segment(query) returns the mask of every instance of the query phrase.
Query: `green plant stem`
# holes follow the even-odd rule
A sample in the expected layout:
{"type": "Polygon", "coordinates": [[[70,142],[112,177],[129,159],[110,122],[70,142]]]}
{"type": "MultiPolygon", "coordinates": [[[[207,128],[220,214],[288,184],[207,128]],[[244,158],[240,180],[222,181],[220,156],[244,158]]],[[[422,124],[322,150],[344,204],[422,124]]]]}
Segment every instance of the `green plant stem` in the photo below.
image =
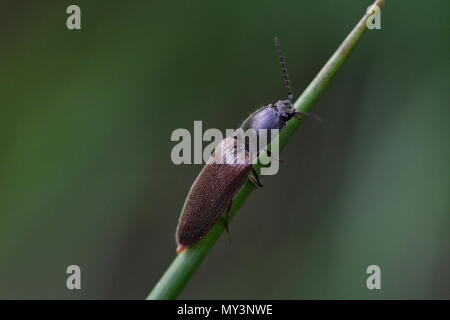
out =
{"type": "MultiPolygon", "coordinates": [[[[180,293],[192,275],[223,232],[225,228],[223,217],[217,222],[206,236],[195,245],[177,256],[153,289],[146,299],[175,299],[180,293]]],[[[334,75],[339,69],[359,40],[366,29],[366,22],[370,15],[369,13],[365,13],[361,19],[342,43],[301,95],[295,102],[294,107],[299,111],[304,112],[308,112],[327,86],[334,75]]],[[[229,214],[231,220],[238,210],[253,190],[253,185],[248,181],[233,200],[233,204],[229,214]]],[[[289,121],[285,129],[279,134],[280,150],[284,147],[302,121],[294,120],[289,121]]],[[[384,4],[384,0],[376,0],[374,4],[381,8],[384,4]]]]}

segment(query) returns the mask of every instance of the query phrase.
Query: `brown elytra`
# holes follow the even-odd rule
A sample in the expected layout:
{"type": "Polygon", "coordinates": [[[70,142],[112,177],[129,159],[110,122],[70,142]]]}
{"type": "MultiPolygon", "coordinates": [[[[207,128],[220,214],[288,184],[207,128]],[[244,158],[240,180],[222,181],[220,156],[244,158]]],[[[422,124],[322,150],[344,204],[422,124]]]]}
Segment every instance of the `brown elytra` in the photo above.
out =
{"type": "Polygon", "coordinates": [[[215,223],[225,211],[229,209],[233,198],[246,181],[252,169],[250,153],[246,152],[243,145],[238,145],[237,140],[233,137],[228,137],[221,141],[215,149],[214,153],[201,171],[191,187],[182,209],[176,233],[177,253],[181,252],[185,249],[193,245],[205,236],[215,223]]]}

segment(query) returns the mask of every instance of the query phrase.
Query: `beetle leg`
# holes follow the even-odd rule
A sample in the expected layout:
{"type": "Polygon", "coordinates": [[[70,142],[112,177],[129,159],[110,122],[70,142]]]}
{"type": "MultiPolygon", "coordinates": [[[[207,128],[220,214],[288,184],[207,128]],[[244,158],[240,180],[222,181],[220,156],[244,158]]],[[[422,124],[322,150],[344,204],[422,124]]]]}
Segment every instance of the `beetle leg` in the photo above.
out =
{"type": "Polygon", "coordinates": [[[266,150],[266,154],[267,152],[268,157],[272,157],[273,155],[273,158],[277,160],[278,162],[283,163],[283,161],[279,156],[278,154],[274,153],[269,150],[266,150]]]}
{"type": "Polygon", "coordinates": [[[252,166],[252,175],[249,176],[249,180],[257,187],[263,187],[263,184],[261,182],[258,174],[252,166]]]}
{"type": "Polygon", "coordinates": [[[258,182],[257,181],[253,175],[248,175],[250,176],[248,178],[250,182],[257,188],[259,188],[258,182]]]}
{"type": "Polygon", "coordinates": [[[301,115],[307,116],[311,116],[312,117],[318,122],[323,122],[322,118],[320,116],[310,113],[296,111],[295,113],[294,111],[293,117],[298,120],[302,119],[301,118],[301,115]]]}
{"type": "Polygon", "coordinates": [[[231,237],[229,229],[229,220],[230,218],[229,213],[231,209],[232,204],[232,200],[230,200],[226,211],[226,215],[224,221],[225,230],[226,230],[230,243],[231,241],[231,237]]]}
{"type": "Polygon", "coordinates": [[[232,205],[232,201],[231,199],[227,207],[226,213],[226,217],[227,223],[230,218],[229,213],[231,209],[232,205]]]}

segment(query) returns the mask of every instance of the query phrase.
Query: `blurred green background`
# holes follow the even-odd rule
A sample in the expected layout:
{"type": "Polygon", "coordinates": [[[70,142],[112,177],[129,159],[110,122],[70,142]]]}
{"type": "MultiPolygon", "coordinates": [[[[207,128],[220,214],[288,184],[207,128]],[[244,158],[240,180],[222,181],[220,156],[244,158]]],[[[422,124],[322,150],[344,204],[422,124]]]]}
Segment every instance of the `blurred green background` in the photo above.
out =
{"type": "MultiPolygon", "coordinates": [[[[363,14],[372,1],[169,1],[76,1],[2,2],[1,16],[0,139],[0,298],[47,299],[144,299],[175,256],[174,232],[183,200],[202,165],[172,165],[170,133],[177,128],[193,128],[193,120],[203,120],[203,128],[235,128],[252,110],[286,96],[272,39],[277,33],[284,49],[294,92],[299,95],[363,14]],[[81,6],[82,30],[69,32],[66,27],[66,7],[72,3],[81,6]],[[66,268],[75,263],[82,269],[82,291],[66,289],[66,268]]],[[[450,241],[449,54],[449,1],[387,1],[381,15],[382,30],[368,31],[312,111],[324,119],[322,125],[308,118],[280,156],[285,160],[277,176],[263,177],[265,187],[253,193],[231,224],[232,243],[223,236],[188,284],[180,298],[269,299],[450,298],[450,241]],[[372,264],[381,266],[381,290],[366,289],[366,267],[372,264]]]]}

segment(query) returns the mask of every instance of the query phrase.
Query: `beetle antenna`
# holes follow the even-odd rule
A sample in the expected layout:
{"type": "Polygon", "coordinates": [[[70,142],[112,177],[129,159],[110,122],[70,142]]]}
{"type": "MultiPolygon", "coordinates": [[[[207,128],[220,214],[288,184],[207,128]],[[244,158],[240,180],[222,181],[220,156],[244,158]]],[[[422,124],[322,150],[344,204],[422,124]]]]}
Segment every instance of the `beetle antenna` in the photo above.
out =
{"type": "Polygon", "coordinates": [[[279,58],[281,69],[283,75],[285,86],[288,91],[288,100],[292,102],[293,98],[293,95],[291,90],[290,81],[288,75],[284,57],[283,52],[282,50],[277,36],[275,36],[275,42],[277,51],[279,58]]]}

